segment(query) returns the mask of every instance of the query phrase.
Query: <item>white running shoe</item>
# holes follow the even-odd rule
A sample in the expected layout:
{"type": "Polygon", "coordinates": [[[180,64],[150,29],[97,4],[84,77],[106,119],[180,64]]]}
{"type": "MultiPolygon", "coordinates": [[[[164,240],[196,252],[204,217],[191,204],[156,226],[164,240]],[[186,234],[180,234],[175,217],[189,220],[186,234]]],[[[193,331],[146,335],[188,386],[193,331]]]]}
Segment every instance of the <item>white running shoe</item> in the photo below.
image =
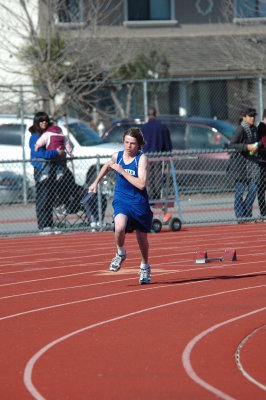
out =
{"type": "Polygon", "coordinates": [[[121,268],[122,262],[126,260],[126,254],[124,255],[119,255],[118,252],[114,258],[113,258],[109,268],[112,271],[116,272],[121,268]]]}
{"type": "Polygon", "coordinates": [[[63,230],[58,229],[57,227],[53,227],[52,229],[52,233],[56,235],[64,233],[61,231],[63,230]]]}
{"type": "Polygon", "coordinates": [[[142,268],[141,266],[139,275],[140,273],[139,281],[140,285],[145,284],[149,284],[151,281],[151,274],[150,267],[149,265],[142,268]]]}
{"type": "Polygon", "coordinates": [[[49,235],[53,234],[53,231],[51,227],[44,227],[44,228],[40,230],[39,235],[49,235]]]}

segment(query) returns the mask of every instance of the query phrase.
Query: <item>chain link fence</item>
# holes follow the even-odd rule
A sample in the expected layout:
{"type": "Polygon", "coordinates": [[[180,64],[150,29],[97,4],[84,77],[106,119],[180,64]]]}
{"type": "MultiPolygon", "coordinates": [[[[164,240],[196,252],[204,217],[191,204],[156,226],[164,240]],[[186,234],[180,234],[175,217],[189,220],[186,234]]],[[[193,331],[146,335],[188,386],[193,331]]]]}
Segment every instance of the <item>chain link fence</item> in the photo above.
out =
{"type": "Polygon", "coordinates": [[[106,111],[111,115],[116,117],[135,118],[146,118],[149,105],[155,106],[159,115],[164,116],[173,115],[210,117],[228,121],[234,124],[238,122],[240,112],[243,107],[250,106],[257,108],[260,117],[261,116],[266,97],[265,84],[265,80],[260,77],[239,77],[197,78],[191,77],[189,78],[148,80],[140,81],[114,82],[104,87],[105,99],[111,98],[116,98],[116,103],[111,102],[108,106],[108,101],[105,100],[105,110],[100,100],[98,104],[98,110],[106,111]],[[132,92],[129,98],[127,96],[129,88],[132,88],[132,92]],[[116,107],[118,103],[121,107],[116,107]]]}
{"type": "MultiPolygon", "coordinates": [[[[40,218],[52,218],[53,227],[62,232],[106,230],[112,230],[112,203],[115,181],[115,175],[112,170],[101,182],[97,195],[91,198],[85,206],[81,205],[81,200],[87,192],[89,184],[93,182],[103,162],[108,160],[110,156],[94,158],[95,164],[88,169],[93,159],[87,158],[80,158],[68,161],[64,168],[64,174],[58,173],[56,164],[50,165],[49,176],[44,175],[38,178],[38,184],[34,180],[32,167],[30,161],[20,161],[0,162],[0,235],[19,234],[38,234],[40,230],[40,218]],[[79,175],[79,180],[83,178],[83,184],[76,184],[76,169],[79,175]],[[39,190],[39,201],[35,193],[39,190]],[[47,211],[42,213],[43,208],[47,211]]],[[[240,222],[235,209],[239,207],[235,202],[235,179],[238,172],[243,170],[243,162],[238,163],[231,169],[230,152],[224,151],[181,151],[174,154],[148,154],[151,172],[148,187],[150,202],[155,218],[160,219],[167,229],[171,229],[171,222],[173,218],[177,218],[185,225],[192,224],[233,223],[240,222]]],[[[243,220],[253,221],[261,217],[257,197],[253,205],[253,215],[243,220]]],[[[41,225],[47,226],[51,225],[50,221],[42,220],[41,225]]],[[[245,185],[244,198],[248,194],[245,185]]]]}
{"type": "MultiPolygon", "coordinates": [[[[258,112],[258,121],[261,117],[266,97],[265,77],[229,77],[205,78],[156,79],[133,81],[110,81],[103,83],[90,83],[97,86],[93,96],[85,99],[82,107],[74,98],[67,111],[67,115],[93,122],[100,135],[99,125],[108,126],[114,118],[145,118],[150,105],[156,106],[159,116],[190,115],[215,118],[228,121],[235,125],[238,121],[240,110],[245,106],[255,107],[258,112]]],[[[216,223],[236,222],[235,185],[235,176],[229,169],[229,152],[218,151],[182,151],[175,153],[175,158],[170,161],[161,158],[155,162],[151,155],[151,176],[149,184],[149,191],[154,213],[163,223],[168,221],[166,216],[171,214],[181,219],[183,224],[216,223]]],[[[68,160],[64,175],[59,178],[54,167],[48,181],[48,208],[52,217],[52,224],[57,228],[64,231],[83,230],[111,230],[112,212],[112,201],[115,179],[115,175],[108,175],[102,182],[97,195],[84,207],[79,203],[87,189],[89,183],[93,181],[107,157],[97,157],[93,156],[68,160]]],[[[35,233],[39,232],[39,225],[35,214],[40,212],[41,205],[36,206],[36,185],[30,161],[0,161],[0,189],[1,219],[0,234],[35,233]]],[[[0,88],[0,113],[17,114],[22,122],[26,114],[33,114],[42,108],[42,100],[36,97],[37,88],[29,85],[2,86],[0,88]]],[[[253,215],[250,219],[257,219],[261,215],[256,198],[253,207],[253,215]]],[[[10,157],[8,153],[2,159],[10,157]]]]}
{"type": "MultiPolygon", "coordinates": [[[[237,124],[242,107],[252,106],[258,110],[258,119],[261,119],[266,97],[265,77],[250,76],[244,77],[226,76],[228,77],[198,77],[162,79],[116,81],[98,82],[91,82],[89,86],[94,87],[93,94],[77,99],[73,98],[71,102],[64,108],[63,113],[67,112],[69,116],[86,120],[92,123],[94,128],[101,132],[103,126],[108,127],[112,120],[118,118],[146,118],[149,106],[155,106],[159,116],[197,116],[215,118],[227,121],[233,124],[237,124]]],[[[0,85],[0,113],[12,113],[21,117],[26,114],[31,115],[43,108],[43,103],[38,95],[38,88],[28,85],[13,85],[6,86],[0,85]]]]}

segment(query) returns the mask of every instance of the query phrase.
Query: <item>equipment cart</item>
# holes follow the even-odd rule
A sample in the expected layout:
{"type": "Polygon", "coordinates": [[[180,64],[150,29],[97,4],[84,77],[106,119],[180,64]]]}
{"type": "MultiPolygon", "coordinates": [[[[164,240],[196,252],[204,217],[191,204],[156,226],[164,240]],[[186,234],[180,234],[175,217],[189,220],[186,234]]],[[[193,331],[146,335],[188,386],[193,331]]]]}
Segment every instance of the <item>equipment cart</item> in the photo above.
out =
{"type": "Polygon", "coordinates": [[[152,226],[152,231],[156,233],[161,231],[163,226],[168,226],[171,231],[179,231],[182,226],[182,215],[177,183],[174,162],[178,158],[173,156],[165,157],[149,157],[150,167],[151,172],[149,182],[149,188],[148,188],[150,199],[150,205],[154,215],[152,226]],[[159,185],[159,195],[157,189],[157,198],[152,198],[151,194],[156,192],[156,190],[150,190],[156,186],[154,185],[159,185]]]}

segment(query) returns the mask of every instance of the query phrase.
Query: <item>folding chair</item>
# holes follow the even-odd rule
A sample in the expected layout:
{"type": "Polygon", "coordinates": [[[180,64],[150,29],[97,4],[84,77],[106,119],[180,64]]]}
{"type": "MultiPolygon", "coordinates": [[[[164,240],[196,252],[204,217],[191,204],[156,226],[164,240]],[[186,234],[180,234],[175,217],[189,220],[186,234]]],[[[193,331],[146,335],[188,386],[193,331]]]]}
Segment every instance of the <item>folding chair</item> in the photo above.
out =
{"type": "Polygon", "coordinates": [[[86,191],[82,186],[76,184],[74,177],[71,171],[67,168],[65,168],[64,174],[58,181],[57,193],[55,205],[54,210],[54,214],[55,220],[54,225],[59,228],[68,229],[83,228],[88,226],[87,216],[85,211],[80,202],[86,191]]]}

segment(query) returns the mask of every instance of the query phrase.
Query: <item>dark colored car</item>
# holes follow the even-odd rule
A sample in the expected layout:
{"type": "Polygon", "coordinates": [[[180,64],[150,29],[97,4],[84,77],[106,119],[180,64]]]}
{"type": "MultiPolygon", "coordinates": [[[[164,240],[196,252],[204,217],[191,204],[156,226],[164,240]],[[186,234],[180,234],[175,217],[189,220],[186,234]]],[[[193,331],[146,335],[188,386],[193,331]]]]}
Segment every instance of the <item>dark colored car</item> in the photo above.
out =
{"type": "MultiPolygon", "coordinates": [[[[173,146],[173,153],[177,158],[174,162],[178,185],[181,192],[204,192],[225,190],[227,187],[232,189],[233,181],[227,179],[226,171],[229,159],[229,155],[226,150],[236,126],[224,121],[216,119],[197,117],[160,117],[161,122],[166,125],[169,129],[173,146]]],[[[143,122],[140,120],[121,120],[112,123],[110,127],[106,129],[103,135],[103,142],[121,143],[123,132],[130,127],[135,126],[141,127],[143,122]]]]}
{"type": "MultiPolygon", "coordinates": [[[[167,126],[170,132],[174,150],[210,150],[223,149],[229,142],[235,129],[234,125],[222,120],[199,117],[164,117],[160,118],[161,122],[167,126]]],[[[122,134],[127,129],[133,126],[140,126],[144,123],[139,119],[131,120],[121,120],[115,121],[104,131],[103,138],[104,142],[113,143],[121,143],[122,134]]]]}

